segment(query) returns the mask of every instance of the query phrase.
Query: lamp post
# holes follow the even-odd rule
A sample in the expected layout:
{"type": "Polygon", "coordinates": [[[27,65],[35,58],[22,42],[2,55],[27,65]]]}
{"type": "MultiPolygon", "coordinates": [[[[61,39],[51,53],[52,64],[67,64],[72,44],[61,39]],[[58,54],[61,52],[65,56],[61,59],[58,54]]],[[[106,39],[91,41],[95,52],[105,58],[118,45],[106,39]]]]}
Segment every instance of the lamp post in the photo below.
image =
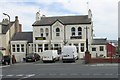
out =
{"type": "Polygon", "coordinates": [[[88,50],[88,29],[90,28],[87,27],[83,29],[86,29],[86,45],[85,58],[85,64],[89,63],[91,59],[91,56],[88,50]]]}
{"type": "Polygon", "coordinates": [[[8,16],[9,20],[8,27],[9,25],[9,47],[10,59],[10,64],[12,64],[12,58],[11,49],[10,45],[11,46],[10,44],[11,36],[10,23],[10,16],[8,14],[4,13],[3,14],[3,15],[8,16]]]}
{"type": "Polygon", "coordinates": [[[88,29],[90,28],[86,27],[85,30],[86,28],[86,52],[88,52],[88,29]]]}
{"type": "Polygon", "coordinates": [[[8,16],[9,20],[9,25],[10,23],[10,16],[8,14],[4,13],[2,14],[8,16]]]}

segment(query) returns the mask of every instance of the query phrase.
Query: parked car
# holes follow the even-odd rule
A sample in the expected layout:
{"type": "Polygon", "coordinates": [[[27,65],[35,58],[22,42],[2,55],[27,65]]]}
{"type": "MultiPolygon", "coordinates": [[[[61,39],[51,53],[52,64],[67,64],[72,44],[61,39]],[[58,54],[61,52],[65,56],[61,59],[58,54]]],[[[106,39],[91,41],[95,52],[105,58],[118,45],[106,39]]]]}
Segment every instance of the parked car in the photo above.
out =
{"type": "Polygon", "coordinates": [[[58,54],[57,50],[47,50],[43,52],[42,53],[42,61],[45,62],[52,62],[59,61],[60,56],[58,54]]]}
{"type": "Polygon", "coordinates": [[[40,60],[40,58],[39,54],[35,53],[28,53],[26,56],[26,62],[34,62],[40,60]]]}
{"type": "Polygon", "coordinates": [[[9,66],[10,62],[10,56],[2,56],[2,64],[7,65],[8,64],[9,66]]]}

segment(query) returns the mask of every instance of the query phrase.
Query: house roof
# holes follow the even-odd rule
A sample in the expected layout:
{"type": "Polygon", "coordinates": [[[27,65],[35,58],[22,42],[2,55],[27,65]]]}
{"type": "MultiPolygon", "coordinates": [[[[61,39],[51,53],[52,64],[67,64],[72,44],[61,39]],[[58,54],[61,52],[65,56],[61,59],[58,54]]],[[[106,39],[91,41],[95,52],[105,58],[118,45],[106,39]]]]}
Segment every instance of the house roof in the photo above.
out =
{"type": "Polygon", "coordinates": [[[118,45],[118,40],[108,40],[108,43],[115,43],[113,44],[118,45]]]}
{"type": "Polygon", "coordinates": [[[30,43],[34,42],[33,41],[33,33],[31,32],[18,32],[13,36],[12,41],[25,40],[26,40],[30,43]]]}
{"type": "Polygon", "coordinates": [[[52,25],[55,21],[59,21],[65,25],[74,24],[90,24],[91,23],[91,19],[88,18],[88,15],[83,15],[81,16],[63,16],[49,17],[41,17],[41,20],[39,21],[35,21],[32,26],[41,26],[52,25]]]}
{"type": "Polygon", "coordinates": [[[106,38],[102,38],[100,39],[93,39],[92,45],[106,45],[107,43],[107,39],[106,38]]]}
{"type": "Polygon", "coordinates": [[[15,22],[10,22],[9,26],[8,24],[4,24],[0,23],[0,24],[2,27],[2,34],[6,34],[7,32],[13,24],[15,22]]]}

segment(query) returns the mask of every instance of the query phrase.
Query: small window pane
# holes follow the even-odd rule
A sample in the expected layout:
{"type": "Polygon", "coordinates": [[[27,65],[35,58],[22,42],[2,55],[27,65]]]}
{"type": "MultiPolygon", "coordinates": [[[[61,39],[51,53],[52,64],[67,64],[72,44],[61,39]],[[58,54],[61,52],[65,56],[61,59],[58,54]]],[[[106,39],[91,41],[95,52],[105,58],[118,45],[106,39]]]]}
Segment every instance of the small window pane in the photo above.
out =
{"type": "Polygon", "coordinates": [[[96,48],[92,48],[92,51],[96,51],[96,48]]]}
{"type": "Polygon", "coordinates": [[[104,47],[102,46],[100,46],[100,51],[104,51],[104,47]]]}

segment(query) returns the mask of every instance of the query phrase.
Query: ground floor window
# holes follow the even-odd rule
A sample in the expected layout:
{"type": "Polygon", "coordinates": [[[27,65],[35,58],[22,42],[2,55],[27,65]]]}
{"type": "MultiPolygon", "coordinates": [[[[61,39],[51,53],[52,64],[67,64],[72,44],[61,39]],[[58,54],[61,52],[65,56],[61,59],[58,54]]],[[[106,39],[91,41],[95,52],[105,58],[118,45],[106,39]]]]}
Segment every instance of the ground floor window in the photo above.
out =
{"type": "Polygon", "coordinates": [[[15,52],[15,44],[13,44],[12,47],[12,51],[15,52]]]}
{"type": "Polygon", "coordinates": [[[77,51],[79,54],[79,45],[78,44],[74,44],[75,47],[76,45],[77,51]]]}
{"type": "Polygon", "coordinates": [[[92,51],[96,51],[96,48],[94,47],[93,46],[92,51]]]}
{"type": "Polygon", "coordinates": [[[34,44],[34,49],[36,53],[36,44],[34,44]]]}
{"type": "Polygon", "coordinates": [[[84,43],[81,43],[81,52],[84,52],[84,43]]]}
{"type": "Polygon", "coordinates": [[[61,54],[61,45],[59,44],[54,44],[54,50],[58,50],[58,54],[61,54]]]}
{"type": "Polygon", "coordinates": [[[20,52],[20,46],[21,45],[17,44],[17,52],[20,52]]]}
{"type": "Polygon", "coordinates": [[[48,44],[44,44],[44,48],[45,46],[44,50],[48,50],[48,44]]]}
{"type": "Polygon", "coordinates": [[[21,52],[24,52],[24,44],[21,44],[21,52]]]}
{"type": "Polygon", "coordinates": [[[100,51],[104,51],[104,47],[102,46],[99,47],[100,51]]]}
{"type": "Polygon", "coordinates": [[[38,52],[43,52],[42,45],[43,44],[38,44],[38,52]]]}

